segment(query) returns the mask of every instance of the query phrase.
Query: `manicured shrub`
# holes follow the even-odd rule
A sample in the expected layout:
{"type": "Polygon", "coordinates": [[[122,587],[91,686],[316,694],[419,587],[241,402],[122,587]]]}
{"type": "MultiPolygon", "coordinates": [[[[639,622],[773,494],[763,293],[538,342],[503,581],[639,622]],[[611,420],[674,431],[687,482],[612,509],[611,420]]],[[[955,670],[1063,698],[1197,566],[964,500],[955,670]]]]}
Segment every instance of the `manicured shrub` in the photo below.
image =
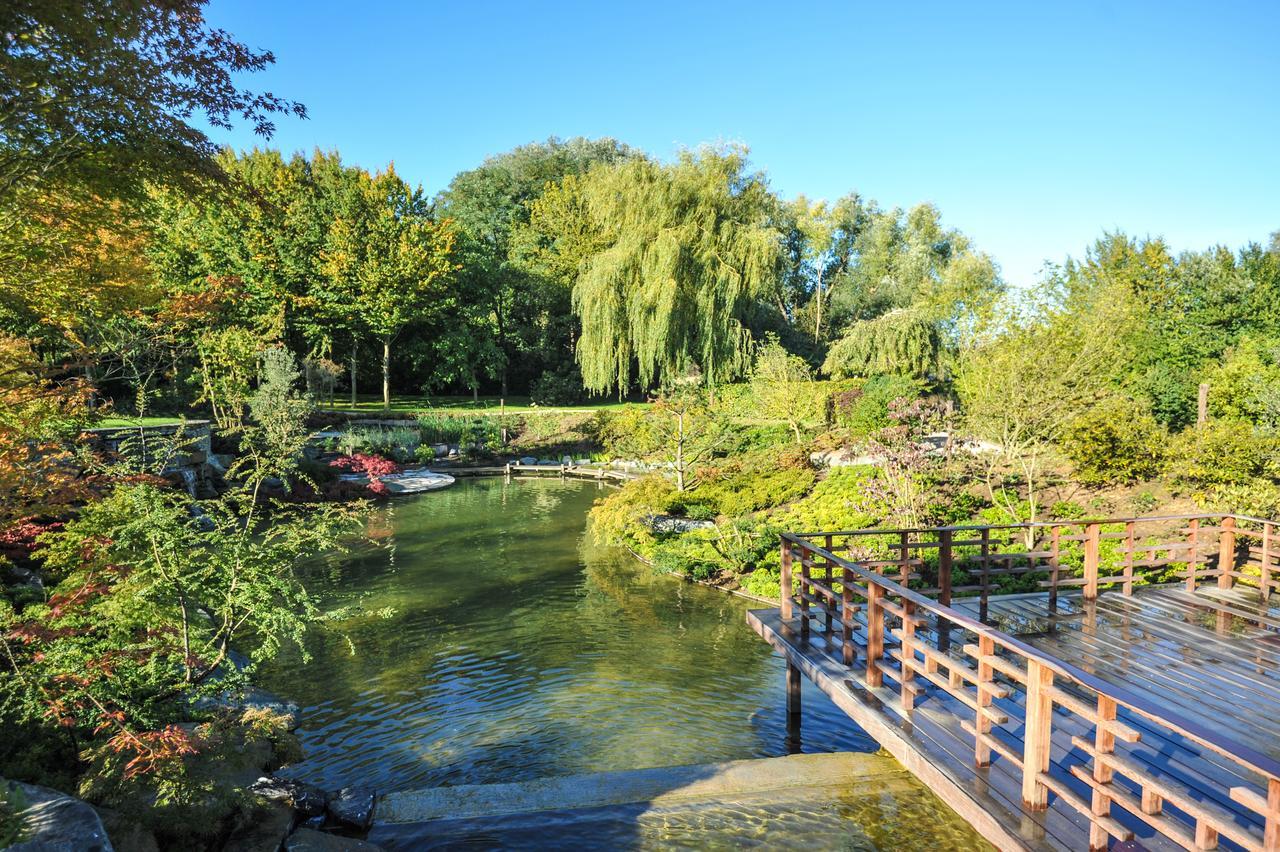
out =
{"type": "Polygon", "coordinates": [[[1173,438],[1168,449],[1168,471],[1175,480],[1183,484],[1198,487],[1246,484],[1258,478],[1267,477],[1274,471],[1278,447],[1277,438],[1257,432],[1249,424],[1238,421],[1212,421],[1203,427],[1188,429],[1173,438]]]}
{"type": "Polygon", "coordinates": [[[1074,465],[1080,482],[1090,485],[1129,483],[1150,478],[1160,472],[1167,435],[1146,407],[1128,398],[1116,396],[1102,400],[1078,416],[1070,423],[1062,441],[1062,449],[1074,465]]]}

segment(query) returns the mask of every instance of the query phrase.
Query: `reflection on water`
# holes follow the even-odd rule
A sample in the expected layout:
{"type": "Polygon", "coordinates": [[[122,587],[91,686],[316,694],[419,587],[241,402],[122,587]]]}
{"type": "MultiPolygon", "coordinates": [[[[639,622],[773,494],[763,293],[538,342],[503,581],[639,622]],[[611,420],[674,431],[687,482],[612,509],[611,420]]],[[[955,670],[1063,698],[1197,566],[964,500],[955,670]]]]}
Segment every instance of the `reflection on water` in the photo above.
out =
{"type": "MultiPolygon", "coordinates": [[[[312,662],[304,667],[296,655],[284,655],[264,674],[267,687],[299,703],[306,760],[290,769],[294,775],[329,788],[361,782],[385,791],[453,784],[496,783],[592,771],[699,763],[785,754],[783,665],[743,623],[748,601],[655,574],[623,551],[595,546],[585,533],[586,513],[603,486],[553,480],[481,479],[387,505],[370,522],[370,532],[383,544],[313,566],[307,580],[327,608],[356,604],[366,613],[393,607],[390,619],[361,614],[308,638],[312,662]]],[[[805,693],[805,751],[870,750],[876,746],[820,693],[805,693]]]]}
{"type": "Polygon", "coordinates": [[[724,801],[683,803],[655,806],[643,803],[580,810],[552,811],[470,820],[445,820],[423,825],[379,826],[369,838],[390,852],[416,850],[485,849],[526,850],[569,848],[577,850],[650,849],[789,849],[880,850],[934,852],[941,850],[991,850],[955,813],[915,782],[903,776],[875,789],[839,790],[827,788],[777,791],[740,796],[724,801]]]}

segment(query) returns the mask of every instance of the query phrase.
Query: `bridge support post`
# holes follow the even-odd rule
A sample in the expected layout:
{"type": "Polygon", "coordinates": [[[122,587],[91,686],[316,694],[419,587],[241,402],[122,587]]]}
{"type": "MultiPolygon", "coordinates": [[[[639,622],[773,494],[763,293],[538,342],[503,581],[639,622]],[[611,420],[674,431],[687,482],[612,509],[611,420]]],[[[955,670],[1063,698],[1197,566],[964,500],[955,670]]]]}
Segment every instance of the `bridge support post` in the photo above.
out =
{"type": "Polygon", "coordinates": [[[802,714],[801,695],[802,675],[799,669],[788,659],[786,665],[786,747],[789,754],[799,753],[801,749],[801,724],[802,714]]]}

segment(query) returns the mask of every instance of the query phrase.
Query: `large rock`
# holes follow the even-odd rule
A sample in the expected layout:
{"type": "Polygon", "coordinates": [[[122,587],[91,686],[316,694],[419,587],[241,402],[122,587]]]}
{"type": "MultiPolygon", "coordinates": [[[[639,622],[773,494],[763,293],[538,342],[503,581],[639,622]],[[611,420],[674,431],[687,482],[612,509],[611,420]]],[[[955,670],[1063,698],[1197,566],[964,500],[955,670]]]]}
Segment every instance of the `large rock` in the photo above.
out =
{"type": "Polygon", "coordinates": [[[223,852],[277,852],[290,833],[294,823],[294,814],[292,808],[282,802],[269,802],[254,810],[243,825],[234,831],[223,848],[223,852]]]}
{"type": "Polygon", "coordinates": [[[366,841],[345,837],[307,828],[299,828],[285,841],[284,852],[380,852],[381,847],[366,841]]]}
{"type": "Polygon", "coordinates": [[[372,825],[375,802],[375,791],[370,787],[349,787],[341,790],[330,797],[327,808],[331,817],[345,826],[360,831],[367,831],[372,825]]]}
{"type": "Polygon", "coordinates": [[[26,807],[20,814],[25,823],[26,833],[24,840],[7,848],[7,852],[115,852],[99,816],[89,804],[77,798],[48,788],[16,782],[0,780],[1,785],[21,791],[26,807]]]}
{"type": "Polygon", "coordinates": [[[314,786],[294,780],[271,777],[262,777],[249,787],[249,791],[259,797],[268,800],[282,802],[290,806],[304,818],[319,816],[325,813],[328,798],[325,792],[314,786]]]}
{"type": "Polygon", "coordinates": [[[137,821],[117,811],[100,806],[94,808],[101,819],[110,840],[116,852],[160,852],[159,845],[154,833],[137,821]]]}

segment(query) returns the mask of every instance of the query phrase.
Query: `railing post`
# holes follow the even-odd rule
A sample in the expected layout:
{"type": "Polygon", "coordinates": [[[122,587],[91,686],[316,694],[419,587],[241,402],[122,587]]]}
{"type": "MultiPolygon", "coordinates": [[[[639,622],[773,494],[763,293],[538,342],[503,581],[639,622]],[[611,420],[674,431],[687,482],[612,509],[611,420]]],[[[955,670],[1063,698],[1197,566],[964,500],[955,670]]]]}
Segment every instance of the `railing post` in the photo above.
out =
{"type": "Polygon", "coordinates": [[[981,542],[980,546],[981,566],[981,584],[979,620],[986,622],[988,611],[990,557],[990,528],[983,527],[980,536],[981,542]]]}
{"type": "Polygon", "coordinates": [[[1058,586],[1060,578],[1060,544],[1061,526],[1055,525],[1051,532],[1050,578],[1049,597],[1048,601],[1050,611],[1056,611],[1057,607],[1058,586]]]}
{"type": "Polygon", "coordinates": [[[1131,521],[1126,524],[1126,543],[1123,592],[1124,596],[1132,596],[1134,583],[1135,539],[1135,523],[1131,521]]]}
{"type": "MultiPolygon", "coordinates": [[[[1117,706],[1115,700],[1107,696],[1099,694],[1097,708],[1098,719],[1095,728],[1094,756],[1092,778],[1099,784],[1110,784],[1113,780],[1113,769],[1099,757],[1105,754],[1113,754],[1115,745],[1115,736],[1106,723],[1116,720],[1117,706]]],[[[1109,845],[1109,833],[1095,821],[1090,824],[1090,852],[1105,852],[1109,845]]],[[[1092,792],[1091,811],[1095,817],[1109,817],[1111,812],[1111,798],[1095,787],[1092,792]]]]}
{"type": "Polygon", "coordinates": [[[1022,774],[1022,798],[1024,807],[1035,812],[1048,808],[1048,789],[1039,781],[1039,776],[1049,770],[1052,726],[1052,701],[1049,690],[1053,683],[1054,676],[1052,670],[1032,658],[1027,662],[1026,699],[1026,712],[1022,774]]]}
{"type": "Polygon", "coordinates": [[[1218,577],[1217,585],[1221,589],[1231,589],[1235,580],[1232,575],[1235,567],[1236,528],[1236,519],[1231,516],[1222,518],[1220,526],[1221,530],[1219,537],[1218,577]]]}
{"type": "MultiPolygon", "coordinates": [[[[833,614],[835,607],[834,601],[826,599],[824,607],[825,615],[824,623],[825,633],[824,639],[829,644],[831,640],[833,624],[833,614]]],[[[825,579],[827,587],[834,591],[835,562],[824,556],[825,579]]],[[[833,553],[833,535],[827,534],[824,538],[824,549],[829,553],[833,553]]]]}
{"type": "Polygon", "coordinates": [[[1095,523],[1087,524],[1084,545],[1084,585],[1083,597],[1087,600],[1097,599],[1098,593],[1099,549],[1100,525],[1095,523]]]}
{"type": "MultiPolygon", "coordinates": [[[[953,553],[953,531],[949,529],[942,529],[939,534],[939,574],[938,578],[939,594],[939,602],[945,606],[950,606],[952,597],[953,553]]],[[[937,620],[938,644],[938,649],[945,653],[950,649],[951,629],[951,622],[939,616],[937,620]]]]}
{"type": "Polygon", "coordinates": [[[783,536],[781,543],[780,560],[780,617],[784,620],[789,620],[793,614],[792,558],[791,542],[783,536]]]}
{"type": "Polygon", "coordinates": [[[867,659],[865,679],[868,688],[880,688],[883,684],[883,673],[880,666],[884,650],[885,612],[881,604],[883,590],[872,577],[868,579],[867,614],[867,659]]]}
{"type": "Polygon", "coordinates": [[[900,575],[899,582],[905,587],[909,585],[910,573],[910,533],[903,531],[900,536],[900,575]]]}
{"type": "Polygon", "coordinates": [[[1280,780],[1271,777],[1268,781],[1267,804],[1267,811],[1265,818],[1263,849],[1272,852],[1280,849],[1280,780]]]}
{"type": "Polygon", "coordinates": [[[994,669],[988,660],[995,654],[994,640],[982,634],[978,639],[978,648],[977,673],[978,679],[976,696],[978,707],[975,722],[975,766],[981,768],[989,766],[991,762],[991,750],[984,738],[992,730],[992,721],[983,710],[992,705],[992,695],[988,688],[994,679],[994,669]]]}
{"type": "Polygon", "coordinates": [[[842,658],[845,666],[852,666],[855,658],[855,651],[853,643],[853,627],[854,623],[853,606],[853,588],[852,584],[853,576],[851,569],[846,566],[842,568],[842,610],[841,614],[842,658]]]}
{"type": "Polygon", "coordinates": [[[1260,591],[1264,604],[1269,601],[1271,582],[1271,558],[1270,554],[1272,537],[1272,523],[1264,523],[1262,535],[1261,554],[1260,591]]]}
{"type": "Polygon", "coordinates": [[[939,539],[939,602],[945,606],[950,606],[952,593],[953,553],[953,531],[949,529],[940,530],[939,539]]]}
{"type": "Polygon", "coordinates": [[[913,710],[916,691],[914,683],[914,670],[912,666],[915,662],[915,632],[917,628],[917,620],[914,616],[915,604],[901,597],[899,601],[902,608],[902,634],[899,647],[902,655],[899,677],[900,687],[900,704],[904,710],[913,710]]]}
{"type": "Polygon", "coordinates": [[[1192,518],[1188,524],[1188,554],[1186,562],[1186,591],[1193,592],[1197,589],[1197,567],[1199,560],[1199,518],[1192,518]]]}
{"type": "Polygon", "coordinates": [[[810,582],[811,578],[812,551],[807,548],[807,542],[801,546],[800,557],[801,561],[800,572],[800,578],[801,640],[801,644],[807,646],[810,640],[811,625],[810,620],[810,599],[813,595],[813,588],[810,582]]]}

